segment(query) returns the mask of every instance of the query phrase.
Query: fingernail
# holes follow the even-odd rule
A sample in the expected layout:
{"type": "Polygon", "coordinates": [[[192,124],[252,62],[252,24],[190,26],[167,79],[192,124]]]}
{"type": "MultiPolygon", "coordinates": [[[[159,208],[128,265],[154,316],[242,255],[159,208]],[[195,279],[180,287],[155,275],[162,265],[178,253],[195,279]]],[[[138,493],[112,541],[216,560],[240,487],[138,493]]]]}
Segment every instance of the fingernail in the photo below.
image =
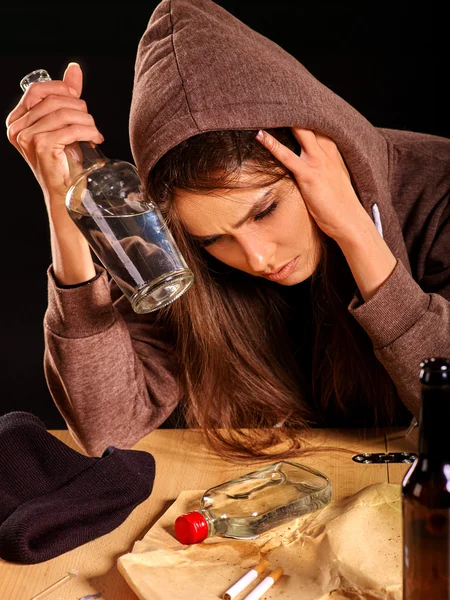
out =
{"type": "Polygon", "coordinates": [[[262,130],[259,130],[257,134],[256,133],[256,138],[261,141],[264,139],[264,134],[262,130]]]}
{"type": "Polygon", "coordinates": [[[69,90],[72,95],[78,97],[79,95],[76,89],[72,88],[73,87],[69,87],[69,90]]]}
{"type": "Polygon", "coordinates": [[[75,62],[70,62],[69,61],[68,66],[75,65],[80,66],[79,63],[75,62]]]}

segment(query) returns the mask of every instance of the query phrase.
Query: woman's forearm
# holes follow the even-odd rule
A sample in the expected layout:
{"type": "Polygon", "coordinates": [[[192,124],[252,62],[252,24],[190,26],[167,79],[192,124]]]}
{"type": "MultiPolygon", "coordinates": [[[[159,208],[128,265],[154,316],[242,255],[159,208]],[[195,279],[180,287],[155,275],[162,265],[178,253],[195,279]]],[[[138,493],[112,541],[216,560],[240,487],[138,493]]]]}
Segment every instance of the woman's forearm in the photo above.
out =
{"type": "Polygon", "coordinates": [[[396,266],[397,260],[384,240],[379,233],[368,214],[367,223],[356,231],[337,241],[346,259],[362,297],[366,303],[372,297],[391,274],[396,266]]]}
{"type": "Polygon", "coordinates": [[[49,204],[52,208],[49,209],[50,232],[53,270],[57,282],[63,285],[71,285],[85,282],[94,277],[96,273],[89,246],[86,240],[70,217],[65,206],[60,203],[54,202],[49,204]]]}

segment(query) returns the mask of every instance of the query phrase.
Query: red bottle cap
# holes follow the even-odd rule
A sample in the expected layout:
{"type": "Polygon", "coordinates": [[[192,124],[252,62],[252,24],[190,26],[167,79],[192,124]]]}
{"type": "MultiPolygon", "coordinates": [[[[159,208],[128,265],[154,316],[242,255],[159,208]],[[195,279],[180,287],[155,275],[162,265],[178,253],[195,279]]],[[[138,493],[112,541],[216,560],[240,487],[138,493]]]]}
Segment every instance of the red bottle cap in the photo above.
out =
{"type": "Polygon", "coordinates": [[[208,524],[204,516],[198,511],[193,511],[180,516],[176,520],[174,526],[176,537],[181,543],[187,545],[201,542],[208,537],[208,524]]]}

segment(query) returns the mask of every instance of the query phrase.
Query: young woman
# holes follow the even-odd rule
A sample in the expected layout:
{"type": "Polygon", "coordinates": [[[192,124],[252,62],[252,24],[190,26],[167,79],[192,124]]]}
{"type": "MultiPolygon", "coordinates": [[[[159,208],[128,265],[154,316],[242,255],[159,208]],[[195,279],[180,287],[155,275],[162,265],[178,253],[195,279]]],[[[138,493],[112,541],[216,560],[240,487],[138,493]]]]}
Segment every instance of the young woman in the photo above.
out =
{"type": "Polygon", "coordinates": [[[292,440],[277,456],[299,453],[295,435],[304,426],[363,426],[407,423],[419,412],[419,362],[427,356],[450,355],[450,172],[450,140],[438,136],[374,128],[364,117],[319,82],[298,61],[209,0],[164,0],[155,10],[138,47],[130,122],[130,139],[136,165],[152,199],[158,203],[196,280],[190,290],[174,303],[156,313],[137,315],[102,268],[93,263],[88,245],[66,213],[64,198],[70,182],[64,146],[82,140],[101,143],[103,139],[81,98],[82,72],[78,64],[69,64],[62,80],[32,84],[8,118],[8,137],[29,164],[42,187],[50,221],[53,262],[49,270],[49,303],[45,318],[45,371],[50,391],[75,438],[90,454],[101,453],[106,445],[130,446],[169,417],[176,407],[189,426],[200,426],[215,450],[238,457],[261,456],[280,440],[292,440]]]}

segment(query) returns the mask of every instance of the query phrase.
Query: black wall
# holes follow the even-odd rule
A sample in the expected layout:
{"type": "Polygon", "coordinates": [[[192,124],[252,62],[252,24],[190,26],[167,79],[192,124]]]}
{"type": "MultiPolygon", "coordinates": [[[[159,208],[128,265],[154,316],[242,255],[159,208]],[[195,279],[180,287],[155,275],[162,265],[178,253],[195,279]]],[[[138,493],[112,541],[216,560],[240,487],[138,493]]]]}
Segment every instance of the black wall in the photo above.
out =
{"type": "MultiPolygon", "coordinates": [[[[443,17],[433,6],[420,5],[420,14],[393,2],[388,10],[366,8],[368,3],[277,1],[272,2],[224,0],[218,3],[259,32],[271,38],[296,57],[320,80],[350,103],[376,126],[421,131],[450,137],[447,96],[444,92],[449,74],[449,54],[445,41],[437,32],[443,17]]],[[[85,76],[83,97],[106,140],[101,147],[107,156],[132,161],[128,138],[128,113],[131,97],[135,51],[157,1],[143,4],[132,3],[83,5],[79,3],[25,6],[21,3],[0,8],[1,87],[0,106],[3,122],[21,96],[19,80],[35,68],[46,68],[54,79],[60,78],[68,62],[77,61],[82,65],[85,76]]],[[[0,325],[1,375],[0,415],[12,410],[28,410],[40,416],[49,428],[65,427],[47,389],[42,368],[43,346],[42,321],[46,306],[46,270],[50,262],[48,225],[40,188],[27,164],[7,140],[5,127],[0,139],[2,201],[0,247],[2,268],[0,325]]]]}

